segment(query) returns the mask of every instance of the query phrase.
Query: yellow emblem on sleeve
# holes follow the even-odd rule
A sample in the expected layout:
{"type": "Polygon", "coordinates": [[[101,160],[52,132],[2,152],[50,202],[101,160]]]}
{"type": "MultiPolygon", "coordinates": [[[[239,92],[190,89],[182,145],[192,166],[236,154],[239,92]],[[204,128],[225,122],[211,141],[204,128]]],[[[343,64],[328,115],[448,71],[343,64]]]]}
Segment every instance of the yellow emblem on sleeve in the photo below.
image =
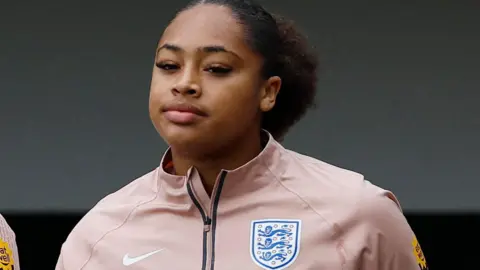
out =
{"type": "Polygon", "coordinates": [[[0,240],[0,269],[3,270],[15,270],[14,267],[14,263],[13,254],[11,249],[8,244],[1,239],[0,240]]]}
{"type": "Polygon", "coordinates": [[[413,241],[412,239],[413,252],[417,261],[418,264],[421,270],[428,270],[426,259],[419,243],[416,237],[414,235],[413,241]]]}

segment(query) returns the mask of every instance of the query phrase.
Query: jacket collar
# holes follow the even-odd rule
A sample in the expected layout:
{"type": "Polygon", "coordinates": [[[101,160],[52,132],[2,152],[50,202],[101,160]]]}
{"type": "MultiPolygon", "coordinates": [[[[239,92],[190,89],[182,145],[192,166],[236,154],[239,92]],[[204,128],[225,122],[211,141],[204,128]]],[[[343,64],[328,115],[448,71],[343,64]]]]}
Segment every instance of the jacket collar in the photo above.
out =
{"type": "MultiPolygon", "coordinates": [[[[222,193],[222,198],[241,195],[245,193],[260,189],[268,185],[277,179],[286,169],[288,153],[282,145],[274,139],[270,133],[263,131],[266,139],[266,144],[262,151],[254,158],[245,164],[233,170],[224,170],[220,173],[226,173],[224,185],[222,193]]],[[[193,187],[197,193],[203,193],[202,198],[206,194],[197,171],[194,167],[189,169],[186,176],[181,176],[171,173],[168,165],[171,160],[171,150],[169,147],[164,154],[160,165],[158,169],[158,183],[160,191],[172,199],[179,196],[183,197],[187,191],[186,185],[188,181],[191,181],[193,187]]]]}

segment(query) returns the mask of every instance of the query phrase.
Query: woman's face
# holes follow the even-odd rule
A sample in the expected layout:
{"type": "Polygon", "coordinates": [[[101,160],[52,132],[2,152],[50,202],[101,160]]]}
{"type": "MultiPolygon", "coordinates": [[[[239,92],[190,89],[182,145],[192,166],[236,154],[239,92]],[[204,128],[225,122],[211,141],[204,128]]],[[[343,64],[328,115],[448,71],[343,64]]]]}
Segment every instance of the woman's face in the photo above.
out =
{"type": "Polygon", "coordinates": [[[245,42],[245,31],[232,15],[230,8],[214,5],[198,5],[179,14],[166,29],[160,40],[156,53],[150,92],[149,111],[153,123],[158,132],[172,148],[182,148],[192,151],[209,151],[245,137],[248,132],[259,132],[262,111],[268,111],[273,107],[276,95],[280,87],[280,80],[277,76],[265,80],[261,78],[262,57],[253,52],[245,42]]]}

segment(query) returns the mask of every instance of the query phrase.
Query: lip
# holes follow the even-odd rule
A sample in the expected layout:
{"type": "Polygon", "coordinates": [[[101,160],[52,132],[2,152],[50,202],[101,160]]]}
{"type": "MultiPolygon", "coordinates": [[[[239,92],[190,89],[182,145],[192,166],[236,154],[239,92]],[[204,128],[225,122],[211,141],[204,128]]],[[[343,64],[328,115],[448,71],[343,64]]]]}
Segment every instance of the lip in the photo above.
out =
{"type": "Polygon", "coordinates": [[[195,105],[187,103],[176,103],[174,104],[170,104],[163,107],[162,110],[164,112],[173,111],[189,113],[195,114],[199,116],[207,116],[207,114],[195,105]]]}
{"type": "Polygon", "coordinates": [[[162,108],[162,112],[164,113],[165,118],[171,122],[176,124],[183,125],[193,124],[201,118],[208,115],[198,107],[188,103],[176,103],[174,104],[170,104],[162,108]]]}

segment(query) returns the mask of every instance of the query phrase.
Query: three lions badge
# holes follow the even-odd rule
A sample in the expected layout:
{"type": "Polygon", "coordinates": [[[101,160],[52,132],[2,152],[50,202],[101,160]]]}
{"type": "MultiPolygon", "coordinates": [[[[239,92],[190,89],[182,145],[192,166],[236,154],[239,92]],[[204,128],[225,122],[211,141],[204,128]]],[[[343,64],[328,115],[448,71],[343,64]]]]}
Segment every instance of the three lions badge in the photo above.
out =
{"type": "Polygon", "coordinates": [[[14,267],[14,263],[13,254],[11,249],[8,244],[9,243],[4,242],[0,237],[0,270],[15,270],[14,267]]]}
{"type": "Polygon", "coordinates": [[[253,260],[256,264],[264,269],[271,270],[275,269],[276,270],[284,269],[291,265],[298,256],[300,246],[301,220],[268,220],[258,220],[252,221],[251,230],[251,255],[253,260]]]}

